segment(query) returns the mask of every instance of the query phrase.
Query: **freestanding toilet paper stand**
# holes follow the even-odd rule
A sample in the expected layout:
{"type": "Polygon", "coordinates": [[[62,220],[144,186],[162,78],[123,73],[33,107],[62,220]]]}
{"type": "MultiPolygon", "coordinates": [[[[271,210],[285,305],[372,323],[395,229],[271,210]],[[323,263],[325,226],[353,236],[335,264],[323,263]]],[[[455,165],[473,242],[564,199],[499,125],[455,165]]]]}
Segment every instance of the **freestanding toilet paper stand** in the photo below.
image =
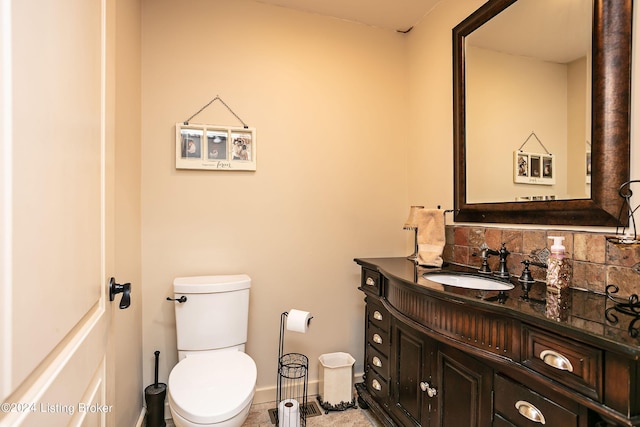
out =
{"type": "Polygon", "coordinates": [[[285,321],[288,315],[288,311],[281,314],[280,327],[278,365],[277,397],[276,398],[276,425],[279,427],[306,427],[306,414],[308,386],[308,357],[299,353],[291,353],[283,354],[284,346],[285,321]]]}

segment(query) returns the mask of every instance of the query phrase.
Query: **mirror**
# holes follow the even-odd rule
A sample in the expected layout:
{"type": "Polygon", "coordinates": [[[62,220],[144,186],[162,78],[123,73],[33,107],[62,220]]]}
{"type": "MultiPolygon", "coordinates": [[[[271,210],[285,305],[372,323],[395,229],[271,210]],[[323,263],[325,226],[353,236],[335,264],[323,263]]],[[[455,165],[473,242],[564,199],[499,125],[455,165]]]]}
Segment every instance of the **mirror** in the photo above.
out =
{"type": "MultiPolygon", "coordinates": [[[[632,7],[631,0],[612,2],[601,0],[490,0],[453,29],[454,79],[454,177],[455,220],[462,222],[486,222],[572,225],[618,225],[618,216],[622,201],[617,192],[620,185],[629,180],[630,133],[629,124],[632,7]],[[552,21],[562,15],[573,21],[569,43],[551,42],[545,46],[567,46],[572,53],[559,59],[551,59],[551,47],[536,53],[524,49],[535,34],[552,34],[552,21]],[[533,86],[533,81],[554,81],[553,85],[520,91],[523,86],[533,86]],[[499,87],[515,77],[521,80],[505,89],[499,87]],[[552,10],[530,10],[531,4],[544,5],[552,10]],[[518,41],[510,46],[502,44],[503,39],[518,41]],[[545,17],[537,20],[533,17],[540,13],[545,17]],[[487,64],[501,64],[492,69],[487,64]],[[517,34],[525,35],[519,42],[517,34]],[[591,173],[587,174],[588,159],[591,173]],[[565,4],[570,9],[559,9],[565,4]]],[[[542,41],[534,39],[533,46],[546,45],[542,41]]],[[[555,26],[562,29],[567,26],[566,22],[555,26]]]]}

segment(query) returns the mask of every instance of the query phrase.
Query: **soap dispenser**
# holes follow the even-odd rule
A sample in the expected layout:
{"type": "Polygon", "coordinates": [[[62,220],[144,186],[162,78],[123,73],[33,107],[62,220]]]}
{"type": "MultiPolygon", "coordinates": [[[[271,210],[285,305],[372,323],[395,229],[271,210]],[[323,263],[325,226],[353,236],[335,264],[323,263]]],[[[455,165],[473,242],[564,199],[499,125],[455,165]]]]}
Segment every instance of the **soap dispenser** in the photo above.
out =
{"type": "Polygon", "coordinates": [[[551,252],[547,262],[546,289],[546,313],[547,317],[557,320],[563,320],[566,316],[569,299],[568,291],[571,278],[571,270],[570,266],[565,259],[565,248],[563,244],[564,237],[560,236],[549,236],[553,241],[551,248],[551,252]]]}

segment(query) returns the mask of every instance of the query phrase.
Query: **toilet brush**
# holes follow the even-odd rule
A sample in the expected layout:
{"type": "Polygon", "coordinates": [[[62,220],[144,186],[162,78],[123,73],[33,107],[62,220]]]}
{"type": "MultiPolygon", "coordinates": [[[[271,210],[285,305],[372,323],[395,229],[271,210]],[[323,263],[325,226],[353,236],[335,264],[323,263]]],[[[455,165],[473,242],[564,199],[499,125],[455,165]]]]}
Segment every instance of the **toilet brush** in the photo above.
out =
{"type": "Polygon", "coordinates": [[[159,356],[160,352],[159,351],[155,351],[154,353],[155,357],[155,363],[154,382],[154,387],[157,388],[158,388],[158,382],[159,362],[159,356]]]}
{"type": "Polygon", "coordinates": [[[155,361],[154,384],[145,388],[145,400],[147,405],[146,424],[147,427],[165,427],[166,423],[164,419],[164,405],[166,394],[166,384],[158,382],[159,359],[160,351],[154,351],[155,361]]]}

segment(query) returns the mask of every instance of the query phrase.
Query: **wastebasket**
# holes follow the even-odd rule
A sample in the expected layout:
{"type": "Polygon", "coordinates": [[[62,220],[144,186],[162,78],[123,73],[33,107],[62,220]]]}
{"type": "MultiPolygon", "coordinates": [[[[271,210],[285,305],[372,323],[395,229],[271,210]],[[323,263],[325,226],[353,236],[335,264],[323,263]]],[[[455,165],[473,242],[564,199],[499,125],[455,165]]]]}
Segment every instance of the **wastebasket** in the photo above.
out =
{"type": "Polygon", "coordinates": [[[334,410],[344,410],[355,406],[355,402],[353,388],[353,367],[355,360],[350,354],[342,352],[323,354],[319,357],[320,366],[319,373],[319,391],[318,400],[325,411],[334,410]]]}

